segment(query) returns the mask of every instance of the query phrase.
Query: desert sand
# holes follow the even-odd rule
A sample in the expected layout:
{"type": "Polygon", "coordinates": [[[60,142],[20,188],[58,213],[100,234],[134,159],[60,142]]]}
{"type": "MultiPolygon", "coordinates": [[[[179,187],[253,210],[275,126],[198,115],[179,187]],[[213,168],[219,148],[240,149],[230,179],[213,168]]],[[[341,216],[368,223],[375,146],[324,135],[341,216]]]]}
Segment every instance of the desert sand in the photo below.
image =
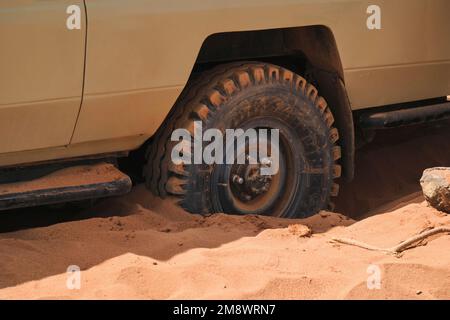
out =
{"type": "Polygon", "coordinates": [[[407,250],[400,257],[331,242],[332,237],[351,238],[381,247],[390,247],[428,228],[450,225],[450,216],[428,206],[421,195],[418,180],[423,169],[430,166],[449,164],[450,148],[442,148],[449,137],[429,128],[427,137],[434,136],[434,152],[430,143],[419,133],[415,138],[407,131],[408,139],[401,138],[397,130],[394,136],[382,136],[373,145],[357,153],[357,179],[351,184],[343,184],[342,196],[337,203],[337,211],[347,214],[323,212],[306,219],[290,220],[258,216],[233,216],[222,214],[203,216],[190,214],[177,207],[173,199],[162,200],[153,196],[141,185],[136,186],[130,195],[104,200],[90,209],[80,211],[63,208],[47,208],[27,209],[6,213],[0,217],[0,299],[450,299],[450,235],[444,234],[436,235],[407,250]],[[66,271],[71,264],[81,267],[81,289],[69,290],[66,285],[68,275],[66,271]],[[380,270],[380,289],[369,289],[366,283],[374,266],[380,270]],[[416,154],[429,155],[427,160],[412,160],[416,154]],[[383,143],[383,139],[388,139],[390,144],[383,143]]]}
{"type": "Polygon", "coordinates": [[[141,186],[128,196],[110,201],[93,208],[101,216],[38,228],[2,234],[0,238],[0,298],[5,299],[194,299],[274,299],[417,298],[426,299],[433,298],[450,299],[450,237],[446,235],[432,237],[420,246],[407,251],[399,258],[382,253],[329,242],[333,236],[352,238],[382,247],[389,247],[429,227],[450,225],[450,217],[427,206],[420,195],[403,203],[396,203],[397,209],[377,214],[360,222],[356,222],[340,214],[324,212],[307,219],[289,220],[255,216],[232,216],[217,214],[206,217],[189,214],[181,210],[171,201],[163,201],[152,196],[141,186]],[[67,277],[66,270],[69,265],[78,265],[81,269],[81,290],[68,290],[66,286],[67,277]],[[367,285],[369,265],[378,265],[381,271],[381,289],[369,290],[367,285]]]}

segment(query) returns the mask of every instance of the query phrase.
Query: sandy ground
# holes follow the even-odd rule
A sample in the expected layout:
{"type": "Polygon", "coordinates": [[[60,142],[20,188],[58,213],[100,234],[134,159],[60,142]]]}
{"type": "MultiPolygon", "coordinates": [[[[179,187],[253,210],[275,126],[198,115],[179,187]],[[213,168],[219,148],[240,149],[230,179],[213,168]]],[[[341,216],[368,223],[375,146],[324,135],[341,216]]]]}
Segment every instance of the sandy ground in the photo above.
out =
{"type": "Polygon", "coordinates": [[[171,199],[161,200],[152,196],[140,185],[125,197],[105,200],[93,208],[79,212],[62,209],[37,208],[4,213],[0,218],[0,298],[56,299],[187,299],[365,299],[428,299],[437,298],[450,299],[450,236],[445,234],[433,236],[417,247],[408,250],[400,257],[329,242],[332,237],[352,238],[382,247],[389,247],[428,228],[450,224],[450,216],[428,207],[421,196],[418,181],[423,168],[438,165],[450,165],[449,127],[433,126],[420,129],[382,133],[372,145],[358,152],[357,179],[351,184],[343,184],[342,194],[337,203],[338,212],[344,212],[352,218],[336,213],[322,212],[308,219],[291,220],[254,216],[232,216],[217,214],[206,217],[188,214],[177,207],[171,199]],[[71,264],[81,267],[81,289],[69,290],[66,285],[68,277],[66,270],[71,264]],[[381,288],[370,290],[366,282],[372,275],[367,271],[380,269],[381,288]]]}

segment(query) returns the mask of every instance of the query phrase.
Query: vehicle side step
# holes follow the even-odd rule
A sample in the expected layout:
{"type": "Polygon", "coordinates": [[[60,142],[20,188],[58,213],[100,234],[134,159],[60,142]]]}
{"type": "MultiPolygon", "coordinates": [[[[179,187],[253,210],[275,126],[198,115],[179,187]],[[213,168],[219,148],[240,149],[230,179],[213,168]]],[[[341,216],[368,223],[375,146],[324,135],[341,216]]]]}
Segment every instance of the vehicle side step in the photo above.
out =
{"type": "Polygon", "coordinates": [[[448,102],[426,106],[402,109],[393,111],[369,113],[362,114],[359,119],[359,123],[362,128],[375,129],[379,129],[396,127],[417,124],[450,118],[450,101],[448,102]]]}
{"type": "Polygon", "coordinates": [[[58,170],[39,178],[31,180],[11,183],[0,184],[0,210],[4,210],[17,208],[84,200],[125,194],[131,190],[132,183],[130,178],[116,168],[113,164],[101,162],[95,164],[74,166],[58,170]]]}

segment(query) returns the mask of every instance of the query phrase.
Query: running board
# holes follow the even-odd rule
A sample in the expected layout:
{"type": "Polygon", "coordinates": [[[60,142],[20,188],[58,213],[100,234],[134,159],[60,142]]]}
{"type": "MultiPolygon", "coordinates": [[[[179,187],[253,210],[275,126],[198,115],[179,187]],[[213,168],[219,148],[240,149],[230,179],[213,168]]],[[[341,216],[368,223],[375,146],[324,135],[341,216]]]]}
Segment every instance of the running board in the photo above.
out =
{"type": "Polygon", "coordinates": [[[388,128],[418,124],[450,118],[450,102],[447,102],[428,106],[402,109],[393,111],[369,113],[362,114],[359,119],[359,123],[362,128],[375,129],[379,129],[388,128]]]}
{"type": "Polygon", "coordinates": [[[11,183],[0,184],[0,210],[4,210],[41,205],[76,201],[120,195],[127,193],[131,190],[132,183],[129,177],[120,171],[112,164],[103,162],[95,164],[74,166],[58,170],[39,178],[31,180],[11,183]]]}

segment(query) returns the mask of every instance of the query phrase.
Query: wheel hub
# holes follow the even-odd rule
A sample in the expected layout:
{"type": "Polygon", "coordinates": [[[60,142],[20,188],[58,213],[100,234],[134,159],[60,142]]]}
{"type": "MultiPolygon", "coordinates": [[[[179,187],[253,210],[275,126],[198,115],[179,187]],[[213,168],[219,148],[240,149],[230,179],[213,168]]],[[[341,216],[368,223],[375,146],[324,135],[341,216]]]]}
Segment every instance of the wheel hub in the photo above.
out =
{"type": "Polygon", "coordinates": [[[237,165],[235,174],[233,176],[232,182],[235,188],[238,193],[239,198],[244,201],[249,201],[260,195],[266,193],[270,188],[272,180],[272,176],[267,176],[261,175],[261,165],[257,164],[248,164],[246,165],[237,165]]]}
{"type": "Polygon", "coordinates": [[[278,212],[284,212],[283,208],[291,205],[292,194],[290,191],[293,187],[295,176],[288,176],[289,168],[295,167],[289,142],[293,140],[290,133],[290,129],[278,121],[271,118],[258,118],[247,122],[243,125],[237,126],[245,130],[252,128],[256,130],[263,129],[271,130],[276,127],[279,131],[280,142],[273,145],[272,135],[258,136],[258,141],[249,141],[235,149],[231,151],[234,158],[234,164],[217,167],[212,176],[214,184],[218,190],[215,199],[219,212],[246,214],[278,215],[278,212]],[[262,156],[259,146],[267,146],[266,155],[262,156]],[[260,173],[273,172],[273,170],[262,170],[275,168],[279,169],[272,175],[263,175],[260,173]],[[272,157],[277,160],[277,164],[271,163],[272,157]],[[245,158],[245,164],[237,161],[245,158]]]}

